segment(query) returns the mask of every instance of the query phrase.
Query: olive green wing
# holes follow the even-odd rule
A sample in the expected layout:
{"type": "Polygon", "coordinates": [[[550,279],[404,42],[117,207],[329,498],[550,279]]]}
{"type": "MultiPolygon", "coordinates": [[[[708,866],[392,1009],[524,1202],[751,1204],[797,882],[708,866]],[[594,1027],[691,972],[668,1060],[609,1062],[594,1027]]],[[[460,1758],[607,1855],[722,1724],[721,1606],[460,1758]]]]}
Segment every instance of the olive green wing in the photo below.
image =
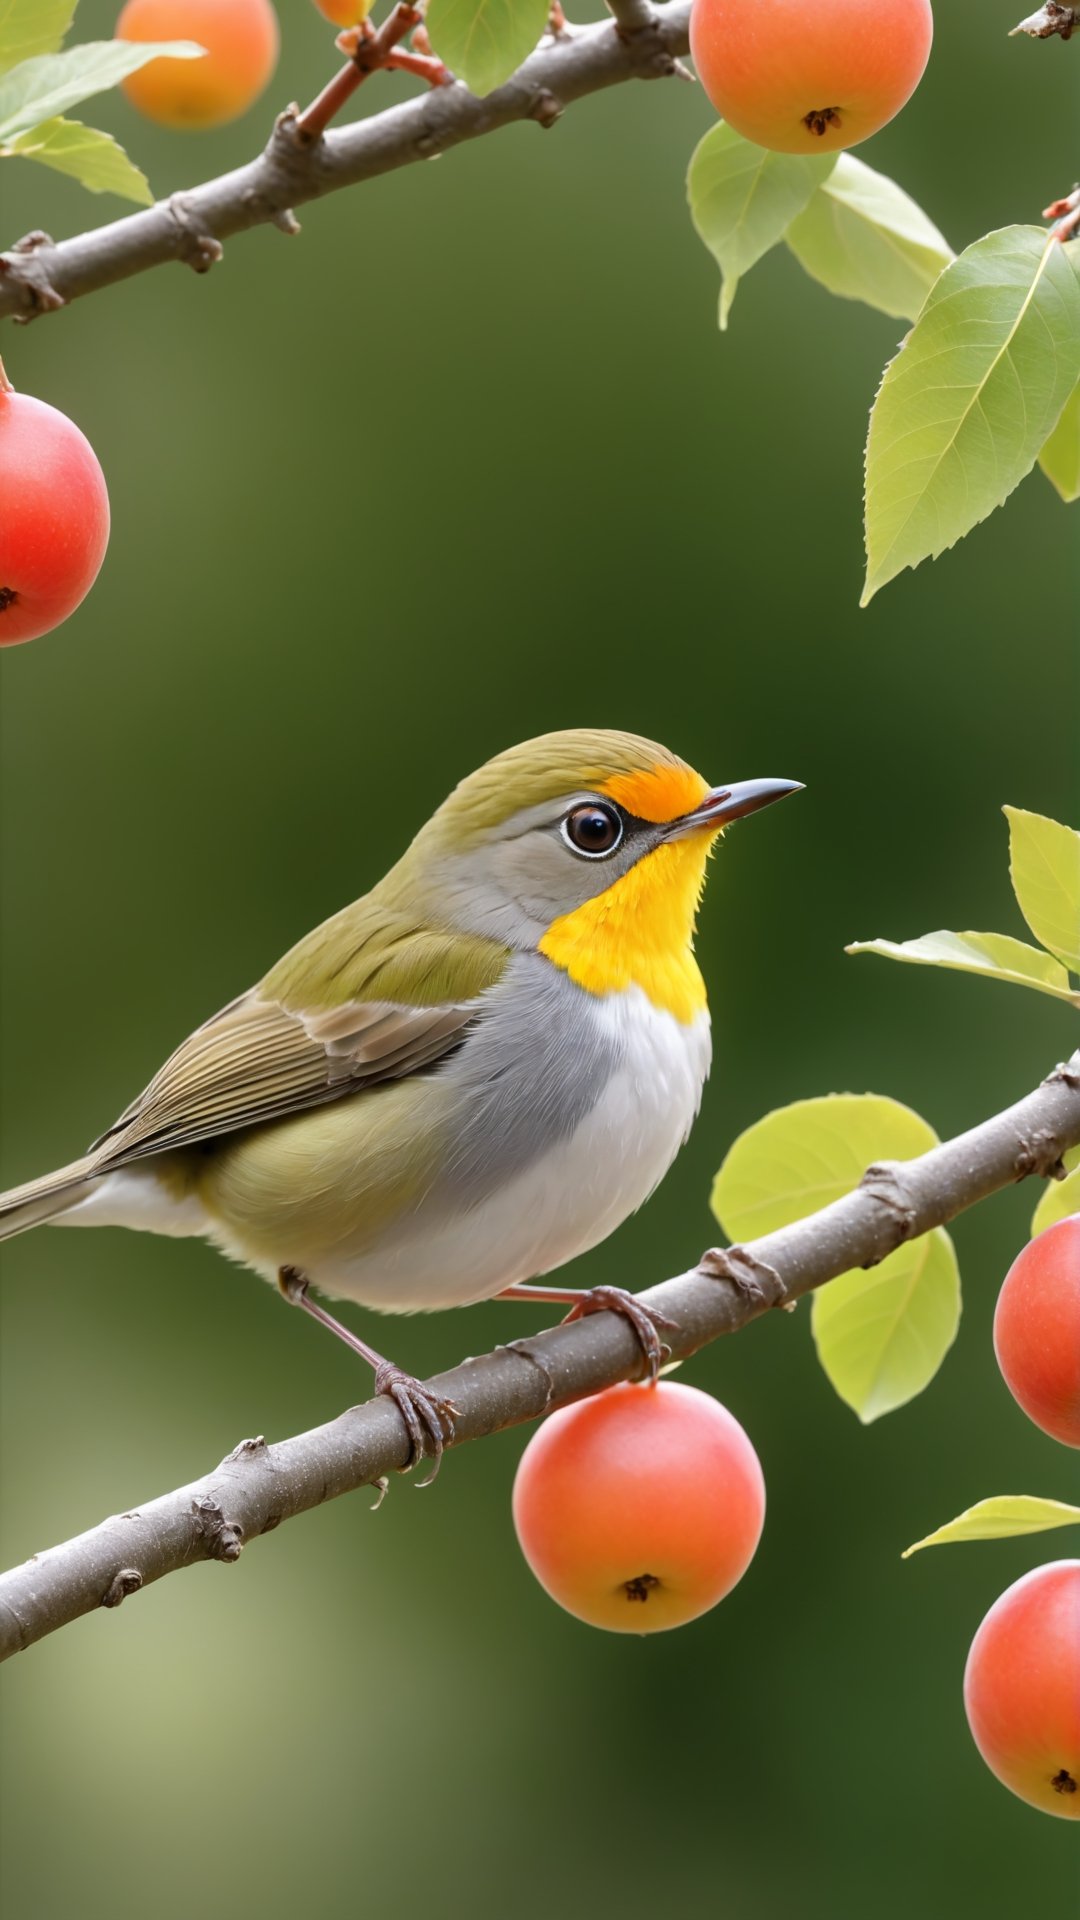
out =
{"type": "Polygon", "coordinates": [[[186,1039],[140,1095],[91,1149],[95,1172],[296,1114],[385,1081],[417,1073],[457,1046],[482,1009],[483,993],[500,977],[509,955],[501,946],[397,925],[389,942],[381,924],[376,937],[368,927],[368,965],[362,969],[353,942],[349,966],[340,969],[350,988],[390,980],[413,1000],[351,994],[336,1000],[324,966],[315,974],[296,961],[304,946],[326,958],[315,935],[283,963],[259,987],[235,1001],[186,1039]]]}

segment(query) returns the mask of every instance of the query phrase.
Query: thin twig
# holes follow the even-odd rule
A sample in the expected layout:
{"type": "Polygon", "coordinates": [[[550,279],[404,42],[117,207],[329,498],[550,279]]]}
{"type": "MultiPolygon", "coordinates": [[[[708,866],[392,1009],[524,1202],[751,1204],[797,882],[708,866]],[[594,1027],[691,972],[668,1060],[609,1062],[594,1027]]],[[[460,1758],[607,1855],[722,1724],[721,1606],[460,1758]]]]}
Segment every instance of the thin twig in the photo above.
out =
{"type": "Polygon", "coordinates": [[[1080,186],[1077,186],[1067,195],[1055,201],[1043,211],[1043,218],[1056,222],[1051,231],[1053,236],[1063,243],[1073,240],[1080,229],[1080,186]]]}
{"type": "Polygon", "coordinates": [[[435,85],[449,84],[451,76],[441,62],[420,54],[412,55],[400,51],[400,42],[423,24],[423,12],[418,8],[400,0],[376,31],[368,19],[338,35],[335,45],[348,56],[348,62],[311,103],[296,119],[296,132],[302,139],[313,141],[323,136],[332,120],[364,80],[379,70],[394,68],[409,71],[435,85]]]}
{"type": "MultiPolygon", "coordinates": [[[[775,1307],[783,1307],[842,1272],[876,1264],[903,1242],[917,1237],[996,1191],[1029,1175],[1060,1176],[1062,1153],[1080,1142],[1080,1051],[1015,1106],[915,1160],[869,1168],[855,1191],[817,1213],[743,1247],[707,1252],[694,1270],[649,1290],[640,1297],[676,1324],[664,1334],[675,1358],[683,1358],[775,1307]]],[[[328,1424],[271,1446],[262,1439],[244,1441],[208,1476],[102,1524],[0,1576],[0,1657],[7,1657],[87,1612],[115,1606],[142,1587],[195,1561],[237,1559],[244,1543],[326,1500],[371,1485],[405,1465],[411,1448],[400,1414],[385,1396],[349,1410],[328,1424]]],[[[643,1352],[625,1318],[605,1311],[474,1359],[426,1383],[431,1394],[450,1398],[457,1408],[455,1445],[499,1431],[642,1372],[643,1352]]]]}
{"type": "Polygon", "coordinates": [[[58,243],[38,232],[0,255],[0,315],[26,321],[147,269],[180,260],[203,272],[220,257],[224,240],[265,222],[295,233],[294,207],[384,173],[441,154],[462,143],[530,118],[549,128],[576,99],[628,80],[656,78],[680,72],[677,56],[687,52],[691,0],[673,0],[655,10],[651,24],[627,34],[611,21],[578,28],[568,37],[547,37],[508,82],[482,99],[456,81],[313,140],[303,132],[297,107],[280,114],[264,153],[245,166],[123,218],[58,243]]]}

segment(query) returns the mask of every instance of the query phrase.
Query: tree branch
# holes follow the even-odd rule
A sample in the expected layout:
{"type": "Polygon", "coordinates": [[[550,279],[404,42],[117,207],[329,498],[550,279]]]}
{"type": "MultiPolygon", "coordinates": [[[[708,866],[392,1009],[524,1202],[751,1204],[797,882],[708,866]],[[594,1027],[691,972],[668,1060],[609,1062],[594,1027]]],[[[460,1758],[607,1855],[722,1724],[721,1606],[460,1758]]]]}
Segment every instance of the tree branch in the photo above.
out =
{"type": "MultiPolygon", "coordinates": [[[[696,1268],[640,1296],[676,1323],[667,1336],[674,1358],[685,1358],[711,1341],[855,1268],[874,1266],[905,1241],[919,1237],[992,1193],[1027,1176],[1061,1177],[1061,1154],[1080,1142],[1080,1055],[1079,1051],[1015,1106],[917,1159],[868,1168],[857,1190],[813,1215],[740,1248],[707,1251],[696,1268]]],[[[117,1604],[143,1586],[200,1560],[235,1561],[246,1541],[333,1497],[373,1484],[408,1461],[409,1441],[397,1409],[385,1396],[349,1410],[331,1422],[278,1444],[246,1439],[207,1476],[40,1554],[0,1577],[0,1658],[6,1658],[87,1612],[117,1604]]],[[[427,1383],[431,1392],[450,1397],[459,1409],[454,1445],[483,1437],[642,1373],[642,1352],[626,1320],[606,1311],[471,1360],[427,1383]]]]}
{"type": "Polygon", "coordinates": [[[576,29],[567,37],[547,38],[505,85],[481,99],[457,81],[343,128],[307,139],[295,106],[280,115],[264,153],[246,166],[115,221],[56,244],[42,233],[31,234],[0,256],[0,316],[28,320],[152,267],[179,260],[204,273],[220,258],[224,240],[260,224],[273,223],[287,233],[298,231],[292,208],[330,193],[438,154],[513,123],[531,119],[548,128],[576,99],[627,80],[663,77],[680,71],[677,55],[687,53],[690,0],[671,0],[656,11],[643,0],[616,0],[616,19],[576,29]]]}

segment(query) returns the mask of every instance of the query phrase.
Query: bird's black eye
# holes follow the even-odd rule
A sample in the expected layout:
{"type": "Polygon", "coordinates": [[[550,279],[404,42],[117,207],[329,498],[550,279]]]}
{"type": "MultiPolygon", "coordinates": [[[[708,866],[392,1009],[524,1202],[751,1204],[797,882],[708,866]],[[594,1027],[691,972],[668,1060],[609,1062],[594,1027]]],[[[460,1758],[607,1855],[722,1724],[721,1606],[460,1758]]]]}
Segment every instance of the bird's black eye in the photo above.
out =
{"type": "Polygon", "coordinates": [[[601,858],[613,852],[622,841],[624,829],[621,817],[615,809],[595,804],[587,804],[575,808],[562,823],[562,836],[574,850],[588,857],[601,858]]]}

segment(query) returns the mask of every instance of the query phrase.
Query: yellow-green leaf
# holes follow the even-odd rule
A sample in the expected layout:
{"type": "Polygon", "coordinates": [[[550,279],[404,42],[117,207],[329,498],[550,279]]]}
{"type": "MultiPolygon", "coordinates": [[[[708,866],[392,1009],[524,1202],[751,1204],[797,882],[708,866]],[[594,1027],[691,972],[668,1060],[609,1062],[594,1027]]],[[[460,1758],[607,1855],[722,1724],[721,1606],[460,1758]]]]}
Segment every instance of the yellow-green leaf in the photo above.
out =
{"type": "Polygon", "coordinates": [[[900,961],[976,973],[1032,988],[1080,1006],[1080,996],[1071,990],[1066,970],[1052,955],[1009,936],[996,934],[940,930],[902,943],[882,939],[852,943],[844,949],[849,954],[874,953],[900,961]]]}
{"type": "Polygon", "coordinates": [[[477,95],[486,95],[507,80],[539,44],[550,10],[550,0],[431,0],[425,20],[433,48],[446,65],[477,95]]]}
{"type": "Polygon", "coordinates": [[[1004,807],[1010,830],[1010,876],[1022,913],[1033,933],[1067,967],[1080,974],[1080,833],[1052,819],[1016,808],[1004,807]]]}
{"type": "Polygon", "coordinates": [[[1067,1150],[1062,1159],[1068,1171],[1064,1180],[1047,1182],[1032,1218],[1030,1233],[1033,1237],[1063,1219],[1080,1212],[1080,1146],[1067,1150]]]}
{"type": "Polygon", "coordinates": [[[801,156],[770,151],[749,142],[722,121],[707,132],[691,157],[687,180],[687,194],[694,227],[721,269],[722,281],[718,321],[723,331],[741,277],[781,240],[790,225],[837,163],[836,154],[801,156]]]}
{"type": "Polygon", "coordinates": [[[983,1500],[906,1549],[901,1557],[905,1559],[929,1545],[1009,1537],[1047,1530],[1080,1522],[1080,1508],[1063,1502],[1031,1496],[998,1496],[983,1500]]]}
{"type": "Polygon", "coordinates": [[[1056,427],[1044,444],[1039,457],[1040,467],[1066,503],[1072,503],[1080,499],[1080,383],[1078,383],[1066,404],[1056,427]]]}
{"type": "Polygon", "coordinates": [[[4,155],[28,158],[76,178],[85,187],[94,192],[111,192],[144,205],[152,205],[153,197],[147,179],[111,135],[70,120],[58,118],[43,123],[18,136],[0,150],[4,155]]]}
{"type": "Polygon", "coordinates": [[[0,0],[0,73],[31,57],[54,52],[59,48],[72,20],[77,0],[0,0]]]}
{"type": "Polygon", "coordinates": [[[17,135],[57,116],[83,100],[117,85],[125,78],[158,57],[199,58],[206,52],[201,46],[185,41],[155,43],[118,40],[107,42],[85,43],[59,52],[28,59],[0,76],[0,142],[6,145],[17,135]]]}
{"type": "Polygon", "coordinates": [[[786,1226],[852,1191],[868,1165],[881,1160],[904,1160],[923,1154],[938,1143],[933,1129],[913,1110],[886,1096],[837,1094],[797,1102],[769,1113],[735,1139],[714,1181],[710,1205],[731,1242],[752,1239],[786,1226]]]}
{"type": "Polygon", "coordinates": [[[935,280],[955,256],[947,242],[920,207],[897,184],[848,152],[838,154],[836,165],[785,233],[786,243],[807,272],[840,298],[858,299],[891,316],[915,320],[935,280]]]}
{"type": "Polygon", "coordinates": [[[820,1362],[837,1393],[866,1424],[912,1399],[930,1383],[956,1336],[961,1308],[959,1272],[952,1240],[942,1227],[900,1248],[872,1270],[848,1272],[819,1289],[813,1296],[811,1323],[820,1362]]]}
{"type": "Polygon", "coordinates": [[[965,250],[938,278],[912,331],[887,369],[872,410],[866,456],[865,501],[867,572],[862,604],[905,568],[942,553],[999,506],[1031,468],[1055,426],[1080,375],[1080,284],[1062,245],[1037,227],[1017,226],[989,234],[965,250]]]}

